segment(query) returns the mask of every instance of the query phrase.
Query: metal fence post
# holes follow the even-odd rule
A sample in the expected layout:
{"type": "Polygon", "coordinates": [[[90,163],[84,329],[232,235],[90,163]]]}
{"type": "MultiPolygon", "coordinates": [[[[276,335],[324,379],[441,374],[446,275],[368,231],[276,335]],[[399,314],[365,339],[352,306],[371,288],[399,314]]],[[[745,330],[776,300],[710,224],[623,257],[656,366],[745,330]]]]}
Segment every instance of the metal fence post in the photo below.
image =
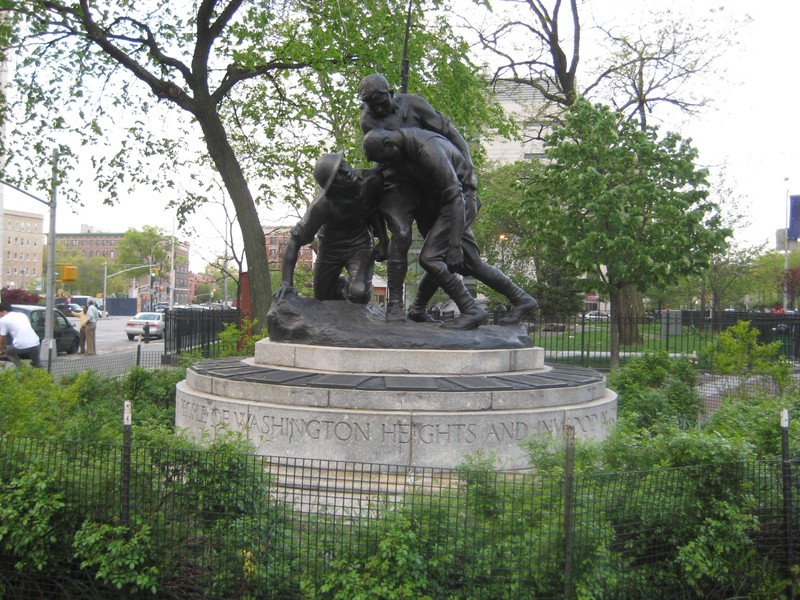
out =
{"type": "Polygon", "coordinates": [[[122,457],[121,480],[121,493],[120,520],[122,525],[128,525],[130,520],[130,480],[131,458],[131,402],[126,399],[123,403],[123,438],[122,457]]]}
{"type": "Polygon", "coordinates": [[[137,367],[141,366],[141,345],[137,343],[136,357],[135,364],[137,367]]]}
{"type": "Polygon", "coordinates": [[[586,367],[585,345],[586,339],[585,340],[586,333],[585,322],[586,324],[585,314],[581,316],[581,338],[580,365],[586,367]]]}
{"type": "MultiPolygon", "coordinates": [[[[120,510],[120,524],[126,527],[130,525],[130,484],[131,462],[131,402],[127,400],[123,402],[123,439],[121,473],[120,510]]],[[[129,599],[129,590],[126,584],[120,591],[120,599],[125,600],[129,599]]]]}
{"type": "Polygon", "coordinates": [[[575,430],[573,426],[566,426],[565,468],[564,497],[564,526],[565,540],[564,549],[565,553],[564,568],[564,600],[569,600],[573,597],[572,566],[572,560],[574,541],[574,457],[575,430]]]}
{"type": "Polygon", "coordinates": [[[783,509],[784,509],[784,529],[786,549],[786,565],[787,569],[794,565],[793,554],[793,537],[792,516],[793,512],[792,493],[792,479],[791,466],[789,452],[789,441],[788,437],[789,421],[788,410],[784,408],[781,412],[781,442],[782,464],[783,509]]]}

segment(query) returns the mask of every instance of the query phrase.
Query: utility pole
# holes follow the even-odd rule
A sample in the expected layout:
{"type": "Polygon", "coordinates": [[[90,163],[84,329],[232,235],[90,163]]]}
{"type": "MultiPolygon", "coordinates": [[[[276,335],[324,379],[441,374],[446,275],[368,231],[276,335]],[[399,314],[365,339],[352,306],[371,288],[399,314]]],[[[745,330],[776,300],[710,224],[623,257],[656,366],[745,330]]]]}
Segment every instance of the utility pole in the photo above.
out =
{"type": "Polygon", "coordinates": [[[53,336],[54,332],[55,291],[56,277],[55,271],[56,219],[57,192],[58,184],[57,178],[58,150],[54,148],[53,153],[52,175],[51,182],[50,219],[48,237],[47,277],[46,296],[45,346],[48,350],[48,371],[57,353],[53,336]]]}
{"type": "Polygon", "coordinates": [[[174,294],[176,279],[175,261],[176,255],[175,225],[175,221],[173,217],[173,222],[171,244],[171,259],[170,264],[169,287],[169,309],[171,310],[174,305],[174,294]]]}
{"type": "Polygon", "coordinates": [[[405,94],[408,90],[409,62],[408,59],[408,46],[410,33],[412,12],[412,6],[413,0],[409,0],[407,13],[406,26],[402,59],[401,74],[401,85],[400,92],[405,94]]]}

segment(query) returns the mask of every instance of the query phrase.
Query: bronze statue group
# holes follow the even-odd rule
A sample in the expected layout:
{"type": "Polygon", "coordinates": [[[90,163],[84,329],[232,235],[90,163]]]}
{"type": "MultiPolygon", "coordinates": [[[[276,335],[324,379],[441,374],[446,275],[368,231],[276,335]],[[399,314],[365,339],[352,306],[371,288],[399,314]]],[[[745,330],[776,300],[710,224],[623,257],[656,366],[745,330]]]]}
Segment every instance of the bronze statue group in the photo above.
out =
{"type": "Polygon", "coordinates": [[[313,275],[314,297],[319,300],[345,300],[356,303],[369,303],[375,261],[387,261],[386,321],[412,321],[439,324],[426,309],[438,288],[443,289],[459,308],[459,316],[441,327],[464,330],[473,329],[484,323],[489,317],[469,293],[459,275],[472,276],[508,298],[512,310],[499,324],[513,325],[537,308],[537,302],[499,269],[484,262],[470,227],[481,207],[468,144],[448,119],[418,95],[393,93],[383,75],[373,74],[362,79],[358,92],[362,103],[360,124],[364,135],[362,145],[366,158],[378,164],[376,168],[354,169],[343,161],[342,152],[322,156],[315,165],[313,176],[322,189],[299,222],[294,226],[284,254],[281,285],[274,296],[279,300],[294,288],[294,272],[300,247],[319,239],[313,275]],[[418,259],[424,271],[414,301],[406,315],[403,294],[414,222],[425,240],[418,259]]]}

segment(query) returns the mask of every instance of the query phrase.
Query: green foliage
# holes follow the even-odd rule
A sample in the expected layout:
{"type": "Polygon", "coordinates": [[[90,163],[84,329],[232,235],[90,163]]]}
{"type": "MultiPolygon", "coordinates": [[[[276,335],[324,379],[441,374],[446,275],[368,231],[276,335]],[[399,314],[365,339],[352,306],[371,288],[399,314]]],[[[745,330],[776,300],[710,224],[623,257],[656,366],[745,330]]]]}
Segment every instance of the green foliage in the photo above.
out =
{"type": "Polygon", "coordinates": [[[426,561],[421,551],[418,536],[412,523],[405,515],[399,513],[389,516],[381,526],[381,530],[365,557],[349,557],[335,560],[318,591],[306,583],[304,590],[310,599],[329,598],[333,600],[371,600],[377,598],[388,600],[431,600],[432,596],[426,593],[428,582],[427,571],[434,566],[426,561]]]}
{"type": "Polygon", "coordinates": [[[761,375],[768,377],[778,385],[781,390],[785,391],[790,383],[791,366],[780,353],[781,342],[762,343],[758,341],[759,331],[751,327],[749,321],[739,321],[737,324],[720,333],[715,344],[707,346],[703,354],[703,363],[716,373],[748,377],[761,375]]]}
{"type": "Polygon", "coordinates": [[[147,591],[156,594],[159,571],[155,563],[153,553],[155,544],[151,538],[150,528],[146,525],[132,527],[87,521],[75,534],[73,544],[76,557],[80,562],[81,569],[87,569],[93,572],[95,578],[119,589],[125,589],[132,592],[147,591]]]}
{"type": "Polygon", "coordinates": [[[58,435],[65,421],[75,408],[77,401],[76,394],[72,388],[56,385],[44,369],[19,368],[0,371],[0,389],[4,390],[0,396],[0,433],[5,434],[41,436],[47,437],[58,435]]]}
{"type": "Polygon", "coordinates": [[[32,467],[7,481],[0,481],[0,554],[13,557],[16,569],[42,571],[55,560],[58,555],[57,546],[63,544],[66,533],[62,527],[61,514],[65,506],[62,496],[53,478],[32,467]]]}
{"type": "Polygon", "coordinates": [[[618,411],[620,418],[628,420],[636,427],[650,427],[660,421],[672,422],[682,427],[691,427],[695,425],[701,410],[701,398],[695,390],[697,375],[694,367],[687,358],[672,359],[664,351],[633,358],[622,367],[609,375],[609,387],[618,393],[618,411]]]}
{"type": "Polygon", "coordinates": [[[117,442],[121,440],[122,400],[128,399],[132,401],[134,427],[162,426],[171,428],[174,418],[175,385],[185,376],[181,370],[163,370],[149,371],[134,367],[123,380],[104,378],[90,371],[64,378],[61,383],[55,383],[50,375],[39,369],[9,369],[0,373],[0,385],[4,391],[0,398],[0,433],[22,436],[53,437],[86,441],[117,442]]]}
{"type": "Polygon", "coordinates": [[[767,460],[781,458],[781,437],[780,416],[782,409],[787,409],[790,415],[789,426],[790,451],[794,454],[800,452],[800,412],[800,394],[796,392],[779,396],[769,393],[762,393],[749,396],[738,396],[725,399],[722,405],[709,416],[704,428],[726,439],[745,439],[752,445],[757,458],[767,460]]]}
{"type": "Polygon", "coordinates": [[[225,323],[223,331],[219,333],[220,347],[220,357],[249,356],[253,356],[255,352],[255,342],[268,336],[268,331],[265,327],[256,333],[257,320],[247,316],[242,319],[241,327],[234,323],[225,323]]]}
{"type": "MultiPolygon", "coordinates": [[[[479,173],[479,192],[482,203],[482,208],[472,228],[482,252],[489,263],[499,267],[519,285],[534,295],[538,300],[542,314],[551,315],[571,315],[579,310],[581,303],[575,284],[582,274],[570,268],[565,262],[565,247],[548,247],[547,251],[535,242],[534,232],[545,225],[529,215],[532,200],[528,188],[540,182],[544,166],[538,161],[525,160],[510,164],[497,166],[479,173]],[[530,265],[535,265],[536,278],[532,277],[530,265]]],[[[481,288],[481,292],[490,296],[488,289],[481,288]]],[[[500,303],[507,303],[507,299],[499,297],[500,303]]]]}
{"type": "Polygon", "coordinates": [[[528,187],[528,201],[519,216],[534,224],[534,242],[546,253],[568,250],[563,259],[571,272],[587,273],[587,278],[581,282],[584,287],[612,297],[626,286],[633,285],[641,289],[664,284],[707,265],[711,256],[723,248],[732,231],[721,226],[717,206],[707,198],[706,171],[695,166],[697,152],[689,142],[670,132],[658,140],[656,129],[639,130],[636,125],[608,108],[580,99],[568,110],[564,127],[556,128],[545,143],[549,160],[542,178],[528,187]]]}

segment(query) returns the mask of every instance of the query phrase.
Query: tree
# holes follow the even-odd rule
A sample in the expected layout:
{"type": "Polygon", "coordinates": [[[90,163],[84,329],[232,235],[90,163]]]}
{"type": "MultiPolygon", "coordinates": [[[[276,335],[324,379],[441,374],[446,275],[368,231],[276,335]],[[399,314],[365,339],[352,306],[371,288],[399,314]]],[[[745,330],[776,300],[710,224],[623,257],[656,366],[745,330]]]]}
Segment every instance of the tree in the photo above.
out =
{"type": "Polygon", "coordinates": [[[488,262],[498,266],[538,299],[541,313],[552,316],[573,315],[580,307],[581,302],[574,284],[580,273],[565,267],[563,249],[552,249],[556,254],[544,254],[542,248],[534,242],[533,229],[539,225],[536,221],[522,217],[530,200],[527,190],[540,175],[545,166],[537,161],[519,161],[484,172],[479,180],[480,194],[483,205],[473,227],[476,238],[488,262]]]}
{"type": "Polygon", "coordinates": [[[131,271],[131,276],[140,276],[148,273],[151,265],[162,271],[168,270],[168,262],[170,253],[169,240],[162,229],[154,226],[145,226],[140,230],[128,228],[118,246],[118,263],[130,267],[142,265],[141,271],[131,271]]]}
{"type": "Polygon", "coordinates": [[[638,130],[636,125],[606,107],[579,100],[566,115],[565,126],[556,128],[547,141],[546,153],[549,160],[541,182],[530,190],[532,197],[523,216],[536,223],[534,241],[547,251],[567,250],[566,262],[585,275],[580,284],[609,296],[611,302],[612,366],[619,365],[619,295],[625,287],[633,285],[640,289],[659,285],[707,266],[712,255],[723,250],[731,231],[721,226],[718,207],[708,200],[706,171],[695,167],[696,149],[672,132],[658,140],[655,129],[638,130]]]}
{"type": "MultiPolygon", "coordinates": [[[[291,1],[280,5],[242,0],[197,0],[193,11],[165,0],[138,3],[49,0],[23,0],[6,3],[6,21],[20,32],[10,49],[20,57],[9,90],[17,112],[7,168],[16,168],[15,180],[31,182],[49,148],[59,148],[63,170],[77,161],[71,147],[99,145],[91,161],[96,181],[111,203],[124,192],[143,187],[180,190],[172,203],[182,221],[205,197],[205,185],[215,174],[220,178],[236,212],[249,272],[254,318],[265,324],[271,291],[263,234],[255,203],[280,198],[299,203],[313,195],[309,158],[319,156],[321,149],[344,148],[353,156],[358,143],[356,86],[361,77],[371,71],[398,72],[405,28],[406,3],[393,0],[322,2],[291,1]],[[274,182],[286,180],[293,194],[274,182]],[[202,146],[190,143],[202,135],[202,146]]],[[[426,21],[422,3],[413,9],[409,57],[414,65],[411,91],[424,93],[467,132],[478,130],[483,119],[494,114],[474,67],[465,59],[467,48],[441,19],[426,21]]],[[[47,188],[43,180],[29,187],[47,188]]]]}
{"type": "Polygon", "coordinates": [[[492,17],[468,22],[471,17],[462,17],[465,26],[493,59],[493,80],[529,86],[535,89],[546,102],[541,114],[557,117],[580,97],[607,101],[629,118],[639,121],[642,130],[647,126],[647,116],[660,104],[692,113],[705,104],[705,99],[696,97],[687,83],[701,76],[711,76],[718,58],[736,41],[734,33],[741,25],[722,13],[722,9],[713,9],[707,14],[684,15],[670,7],[662,10],[650,9],[627,27],[623,24],[584,26],[580,0],[525,1],[505,0],[491,5],[492,17]],[[589,61],[582,60],[586,38],[602,43],[608,51],[589,61]]]}
{"type": "MultiPolygon", "coordinates": [[[[69,264],[77,267],[78,281],[62,285],[69,295],[83,294],[88,295],[94,295],[104,291],[104,272],[113,273],[118,270],[115,266],[117,263],[102,256],[85,257],[76,247],[68,247],[62,242],[57,242],[56,249],[56,265],[69,264]],[[106,270],[104,263],[109,263],[106,270]]],[[[124,278],[109,278],[105,290],[110,296],[124,294],[127,289],[124,278]]]]}
{"type": "MultiPolygon", "coordinates": [[[[508,0],[492,4],[494,17],[466,23],[466,27],[477,37],[479,45],[493,57],[493,81],[533,87],[544,101],[537,114],[538,127],[523,127],[523,135],[543,139],[550,126],[561,121],[563,112],[581,97],[608,102],[645,130],[650,116],[657,107],[664,107],[692,114],[709,102],[692,91],[694,79],[713,76],[717,60],[734,42],[734,33],[739,25],[716,9],[706,14],[684,16],[670,7],[664,11],[651,10],[626,29],[623,25],[588,27],[584,24],[582,2],[575,0],[531,1],[508,0]],[[583,60],[587,40],[598,34],[607,51],[589,61],[583,60]]],[[[642,295],[636,287],[621,290],[619,307],[624,315],[623,322],[634,324],[643,314],[642,295]]],[[[556,265],[552,265],[553,273],[564,272],[556,265]]]]}

